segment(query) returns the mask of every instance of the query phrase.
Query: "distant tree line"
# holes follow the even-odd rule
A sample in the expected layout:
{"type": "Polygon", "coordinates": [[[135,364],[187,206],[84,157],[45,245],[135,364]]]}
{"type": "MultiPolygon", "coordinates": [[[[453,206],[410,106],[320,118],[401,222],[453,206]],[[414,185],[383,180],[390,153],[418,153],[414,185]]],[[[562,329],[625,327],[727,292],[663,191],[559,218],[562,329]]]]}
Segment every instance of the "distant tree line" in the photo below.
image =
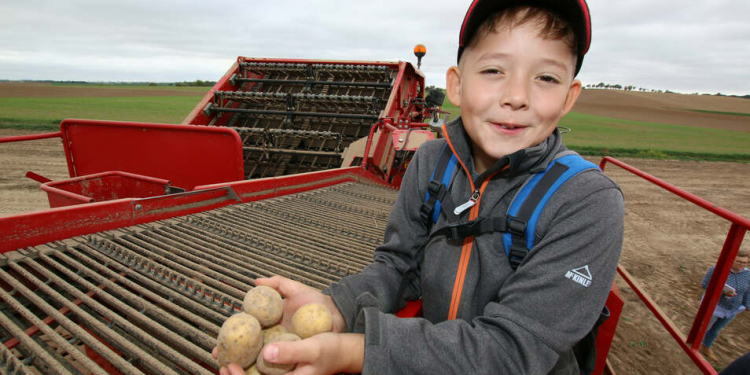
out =
{"type": "MultiPolygon", "coordinates": [[[[676,93],[673,91],[668,90],[650,89],[644,88],[631,85],[623,86],[619,84],[610,84],[602,82],[596,84],[589,84],[585,85],[585,88],[594,89],[610,89],[628,91],[632,91],[634,90],[642,92],[667,93],[676,93]]],[[[693,92],[688,95],[710,95],[741,98],[750,99],[750,94],[741,96],[737,95],[728,95],[720,93],[713,94],[705,93],[693,92]]]]}
{"type": "Polygon", "coordinates": [[[121,82],[123,81],[97,81],[97,82],[73,80],[67,80],[63,81],[59,80],[16,80],[0,79],[0,82],[23,82],[46,83],[66,84],[85,85],[95,85],[102,86],[106,85],[121,86],[166,86],[189,87],[211,87],[216,84],[216,81],[204,81],[199,79],[195,81],[171,82],[161,82],[137,81],[121,82]]]}
{"type": "Polygon", "coordinates": [[[211,81],[195,80],[197,81],[189,82],[187,81],[174,83],[174,86],[183,87],[181,86],[200,87],[211,87],[215,85],[217,81],[211,81]]]}

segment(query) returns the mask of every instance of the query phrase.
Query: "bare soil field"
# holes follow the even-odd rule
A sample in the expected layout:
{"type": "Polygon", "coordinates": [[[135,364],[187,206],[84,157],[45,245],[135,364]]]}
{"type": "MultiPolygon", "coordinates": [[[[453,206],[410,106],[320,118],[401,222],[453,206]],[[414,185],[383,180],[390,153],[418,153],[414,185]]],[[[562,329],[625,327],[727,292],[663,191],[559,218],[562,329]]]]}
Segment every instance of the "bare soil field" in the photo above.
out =
{"type": "MultiPolygon", "coordinates": [[[[621,263],[642,286],[680,330],[687,335],[696,313],[702,293],[700,282],[707,269],[715,263],[729,227],[729,223],[613,165],[608,165],[604,171],[621,186],[626,202],[626,231],[621,263]]],[[[619,276],[617,282],[625,304],[610,354],[609,359],[618,375],[683,374],[700,374],[678,345],[619,276]]],[[[602,90],[586,90],[576,111],[614,117],[654,121],[649,114],[662,113],[661,123],[673,120],[678,124],[709,127],[723,125],[722,129],[749,131],[746,117],[736,123],[716,121],[700,117],[701,114],[677,109],[683,108],[750,113],[750,100],[726,98],[730,102],[713,101],[714,97],[655,95],[639,93],[609,92],[602,90]],[[689,103],[694,99],[712,99],[699,103],[689,103]]],[[[39,189],[38,183],[22,176],[30,170],[54,180],[67,178],[68,174],[62,147],[59,138],[20,143],[0,144],[0,216],[47,208],[46,194],[39,189]]],[[[624,159],[627,163],[745,217],[750,217],[750,187],[747,183],[750,172],[750,164],[711,162],[683,162],[660,160],[624,159]]],[[[720,361],[713,363],[717,368],[723,368],[734,359],[750,350],[750,312],[739,315],[720,335],[713,346],[720,361]]],[[[0,129],[0,137],[25,134],[31,132],[6,129],[0,129]]],[[[743,248],[750,250],[747,239],[743,248]]],[[[723,118],[736,116],[714,115],[723,118]]]]}
{"type": "Polygon", "coordinates": [[[639,121],[703,127],[727,130],[750,132],[750,116],[745,116],[698,112],[694,110],[750,114],[750,99],[697,95],[689,95],[670,93],[658,93],[630,92],[614,90],[587,89],[582,92],[572,111],[588,114],[639,121]]]}
{"type": "Polygon", "coordinates": [[[152,89],[130,88],[126,86],[120,87],[91,85],[91,87],[63,86],[56,86],[49,83],[7,82],[0,82],[0,97],[46,98],[95,97],[135,97],[158,96],[193,96],[208,91],[209,88],[196,88],[196,90],[185,90],[156,87],[152,89]]]}

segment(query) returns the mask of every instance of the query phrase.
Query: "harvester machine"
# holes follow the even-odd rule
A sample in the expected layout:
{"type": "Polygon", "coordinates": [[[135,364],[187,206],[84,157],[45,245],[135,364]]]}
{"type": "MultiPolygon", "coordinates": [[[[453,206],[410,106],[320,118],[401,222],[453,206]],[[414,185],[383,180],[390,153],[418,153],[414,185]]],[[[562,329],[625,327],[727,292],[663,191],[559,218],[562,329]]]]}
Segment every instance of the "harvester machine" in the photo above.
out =
{"type": "Polygon", "coordinates": [[[240,57],[180,125],[65,119],[58,132],[0,139],[0,143],[61,137],[70,178],[53,182],[32,172],[26,175],[40,182],[49,199],[51,209],[0,217],[0,341],[0,373],[89,374],[213,374],[219,369],[210,354],[223,321],[241,308],[242,298],[260,276],[282,275],[319,289],[348,274],[357,273],[371,261],[373,248],[379,243],[406,164],[420,144],[437,136],[426,120],[437,119],[443,99],[432,96],[426,102],[424,76],[411,63],[253,59],[240,57]]]}
{"type": "MultiPolygon", "coordinates": [[[[424,79],[411,64],[406,63],[252,59],[240,57],[231,69],[204,98],[182,123],[188,125],[203,125],[227,127],[237,131],[242,141],[244,170],[246,179],[278,176],[350,166],[354,163],[361,163],[365,143],[373,124],[378,122],[407,130],[421,128],[410,124],[421,122],[424,114],[424,79]],[[358,157],[343,158],[344,152],[354,144],[358,157]]],[[[388,161],[399,165],[403,158],[388,161]]]]}
{"type": "MultiPolygon", "coordinates": [[[[420,144],[439,136],[443,96],[437,89],[426,96],[423,74],[410,63],[239,58],[180,125],[64,119],[58,132],[0,139],[0,143],[61,138],[70,178],[53,182],[32,172],[26,175],[40,182],[52,208],[0,218],[0,374],[217,374],[217,364],[210,354],[223,321],[241,309],[242,299],[257,277],[281,275],[321,290],[343,276],[360,272],[372,259],[373,249],[379,244],[407,164],[420,144]]],[[[705,375],[716,373],[697,351],[724,281],[713,279],[687,340],[620,266],[620,273],[705,375]]],[[[724,279],[750,221],[701,200],[614,159],[604,158],[600,164],[614,163],[733,222],[717,268],[724,279]]],[[[606,303],[611,315],[598,330],[595,374],[612,373],[606,362],[623,303],[614,283],[606,303]]],[[[396,315],[419,316],[421,303],[415,300],[396,315]]],[[[421,58],[426,50],[420,44],[414,53],[421,58]]]]}

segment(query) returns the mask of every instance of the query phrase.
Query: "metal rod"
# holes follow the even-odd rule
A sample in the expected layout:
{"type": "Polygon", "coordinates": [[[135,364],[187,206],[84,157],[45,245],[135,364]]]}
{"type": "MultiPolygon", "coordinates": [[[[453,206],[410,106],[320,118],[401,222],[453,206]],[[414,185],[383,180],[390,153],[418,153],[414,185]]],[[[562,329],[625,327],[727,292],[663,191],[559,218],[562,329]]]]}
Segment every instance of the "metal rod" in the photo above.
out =
{"type": "Polygon", "coordinates": [[[17,136],[0,137],[0,143],[20,142],[27,141],[38,140],[52,138],[61,138],[62,136],[61,132],[57,132],[55,133],[47,133],[31,135],[17,136]]]}
{"type": "Polygon", "coordinates": [[[283,149],[277,148],[255,147],[243,147],[243,151],[249,151],[254,152],[291,154],[298,155],[305,155],[326,156],[330,156],[332,157],[339,156],[342,154],[340,152],[330,151],[315,151],[301,150],[283,149]]]}
{"type": "Polygon", "coordinates": [[[342,86],[369,87],[373,87],[377,88],[381,87],[385,88],[389,88],[393,85],[390,83],[360,82],[323,81],[301,80],[266,79],[242,78],[237,78],[236,81],[241,82],[261,83],[282,84],[304,84],[319,85],[342,86]]]}
{"type": "Polygon", "coordinates": [[[717,372],[712,367],[698,352],[687,344],[685,337],[676,326],[659,307],[657,303],[645,292],[641,286],[629,273],[622,265],[618,265],[617,270],[621,277],[625,280],[646,306],[654,315],[668,332],[705,375],[716,375],[717,372]]]}
{"type": "MultiPolygon", "coordinates": [[[[126,274],[128,279],[135,280],[140,285],[167,296],[173,303],[184,308],[190,308],[189,315],[186,319],[190,319],[213,334],[218,335],[218,327],[228,316],[219,313],[193,300],[178,293],[173,290],[142,275],[130,267],[126,267],[119,263],[111,260],[87,245],[83,244],[76,247],[77,251],[68,251],[81,260],[89,259],[80,252],[84,252],[90,256],[114,269],[118,272],[126,274]],[[211,319],[211,324],[206,324],[201,316],[211,319]]],[[[97,269],[108,269],[91,260],[91,264],[94,264],[97,269]]],[[[110,270],[113,274],[120,275],[115,272],[110,270]]]]}
{"type": "MultiPolygon", "coordinates": [[[[174,290],[216,309],[223,309],[227,315],[241,308],[241,300],[225,294],[204,285],[197,286],[188,278],[164,266],[165,262],[170,267],[186,268],[173,262],[167,261],[159,256],[153,255],[156,261],[152,261],[148,258],[144,257],[111,242],[94,239],[92,246],[113,258],[133,268],[156,281],[170,285],[174,290]]],[[[216,281],[211,278],[205,281],[216,281]]],[[[201,276],[193,276],[200,280],[201,276]]]]}
{"type": "MultiPolygon", "coordinates": [[[[70,354],[76,361],[80,362],[89,370],[98,375],[108,375],[108,373],[99,367],[87,356],[79,350],[78,350],[65,339],[60,336],[56,331],[51,328],[24,306],[1,288],[0,289],[0,299],[4,300],[8,305],[20,314],[32,324],[37,327],[48,337],[66,352],[70,354]]],[[[16,337],[21,339],[23,345],[26,345],[23,339],[30,337],[22,333],[11,333],[16,337]]],[[[6,319],[4,315],[0,313],[0,319],[6,319]]],[[[47,352],[40,348],[33,349],[36,350],[41,349],[42,352],[47,352]]]]}
{"type": "Polygon", "coordinates": [[[604,170],[604,168],[607,162],[614,164],[624,169],[629,172],[638,176],[674,194],[699,206],[725,219],[744,227],[746,230],[750,230],[750,219],[743,217],[684,190],[640,170],[614,158],[608,157],[604,157],[600,163],[600,169],[604,170]]]}
{"type": "Polygon", "coordinates": [[[734,261],[738,252],[746,231],[737,224],[733,223],[730,227],[721,252],[706,290],[705,296],[702,300],[690,331],[687,338],[687,343],[692,345],[692,349],[697,350],[703,339],[717,304],[723,293],[723,288],[727,280],[734,261]]]}
{"type": "MultiPolygon", "coordinates": [[[[202,346],[203,351],[212,349],[216,344],[216,339],[174,317],[170,314],[166,314],[163,310],[141,297],[129,292],[125,289],[90,269],[83,266],[64,253],[57,251],[53,253],[68,265],[76,269],[78,273],[84,275],[105,286],[110,293],[116,294],[117,298],[112,296],[101,289],[86,281],[81,283],[91,290],[94,290],[96,295],[104,301],[121,310],[134,315],[131,319],[135,321],[144,320],[146,324],[153,324],[149,321],[141,318],[144,314],[173,331],[178,333],[190,341],[175,343],[182,344],[195,343],[202,346]]],[[[48,263],[70,277],[70,271],[51,259],[48,255],[43,254],[39,256],[48,263]]],[[[127,286],[136,288],[142,294],[149,295],[147,291],[131,282],[124,280],[127,286]]],[[[174,335],[166,335],[171,339],[174,335]]],[[[151,293],[151,297],[156,296],[151,293]]]]}
{"type": "MultiPolygon", "coordinates": [[[[35,293],[2,269],[0,269],[0,278],[17,290],[37,307],[44,311],[47,315],[52,317],[64,328],[80,339],[88,346],[93,349],[106,360],[120,371],[130,374],[144,374],[116,352],[105,345],[86,330],[51,306],[35,293]]],[[[89,315],[76,305],[58,293],[45,283],[39,280],[23,268],[19,267],[19,275],[36,284],[37,287],[67,307],[85,322],[86,328],[93,330],[104,336],[109,336],[117,339],[110,341],[117,349],[130,355],[143,353],[139,348],[126,341],[118,340],[121,338],[103,323],[94,319],[88,319],[89,315]]],[[[8,263],[11,267],[16,263],[8,263]]]]}
{"type": "MultiPolygon", "coordinates": [[[[26,258],[24,263],[54,283],[60,288],[80,299],[88,306],[114,324],[138,339],[150,349],[175,363],[188,369],[194,373],[213,374],[193,361],[185,361],[186,357],[176,350],[165,344],[161,340],[149,334],[159,330],[146,319],[137,319],[143,323],[151,325],[150,333],[131,323],[129,319],[121,316],[85,294],[49,270],[33,259],[26,258]]],[[[147,363],[160,373],[172,373],[177,374],[173,369],[143,351],[143,356],[139,355],[140,359],[147,363]]],[[[192,344],[177,335],[172,334],[165,338],[162,334],[161,339],[166,339],[187,348],[192,344]]],[[[88,283],[82,278],[69,271],[67,276],[81,284],[96,288],[93,284],[88,283]]],[[[201,356],[199,350],[192,353],[207,363],[215,363],[209,352],[201,356]]],[[[122,310],[131,318],[136,317],[138,312],[126,306],[122,310]]],[[[16,271],[22,267],[11,262],[11,267],[16,271]]],[[[122,340],[121,336],[108,337],[112,340],[122,340]]],[[[97,293],[98,297],[107,297],[102,293],[97,293]]],[[[115,299],[108,299],[106,303],[110,303],[115,299]]],[[[57,269],[62,271],[62,267],[57,269]]]]}
{"type": "Polygon", "coordinates": [[[0,367],[0,373],[5,374],[29,375],[33,373],[24,366],[24,365],[8,348],[3,345],[0,345],[0,367]]]}
{"type": "Polygon", "coordinates": [[[244,113],[250,114],[273,115],[281,115],[283,116],[290,115],[306,117],[320,117],[343,118],[351,119],[372,120],[376,120],[380,117],[374,115],[347,114],[333,113],[306,112],[288,111],[266,110],[251,109],[231,108],[211,107],[210,111],[221,112],[244,113]]]}
{"type": "Polygon", "coordinates": [[[298,130],[292,129],[262,128],[229,127],[227,127],[234,130],[241,134],[243,133],[260,134],[268,134],[291,137],[301,137],[319,139],[330,139],[334,140],[341,139],[342,137],[341,133],[329,131],[298,130]]]}
{"type": "MultiPolygon", "coordinates": [[[[134,260],[139,263],[154,265],[153,271],[166,275],[170,275],[187,289],[197,290],[203,288],[205,284],[220,291],[236,300],[241,307],[241,302],[250,286],[232,279],[200,265],[194,265],[195,270],[181,263],[184,259],[174,254],[169,253],[150,244],[144,243],[138,239],[131,236],[122,236],[113,239],[112,243],[116,245],[115,249],[119,257],[126,257],[134,260]],[[203,280],[197,284],[189,279],[196,280],[203,280]]],[[[217,294],[223,293],[213,292],[217,294]]]]}

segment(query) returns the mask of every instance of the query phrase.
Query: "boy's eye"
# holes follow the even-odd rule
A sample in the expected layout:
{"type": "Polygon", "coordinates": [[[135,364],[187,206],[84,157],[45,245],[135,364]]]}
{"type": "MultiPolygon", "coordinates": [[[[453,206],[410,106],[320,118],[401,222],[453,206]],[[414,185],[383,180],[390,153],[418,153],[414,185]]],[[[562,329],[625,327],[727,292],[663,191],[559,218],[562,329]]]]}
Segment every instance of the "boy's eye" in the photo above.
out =
{"type": "Polygon", "coordinates": [[[554,77],[548,75],[545,75],[538,77],[538,79],[544,82],[555,83],[559,83],[559,80],[558,80],[554,77]]]}
{"type": "Polygon", "coordinates": [[[492,75],[498,74],[502,74],[502,71],[498,69],[486,69],[480,72],[483,74],[492,75]]]}

